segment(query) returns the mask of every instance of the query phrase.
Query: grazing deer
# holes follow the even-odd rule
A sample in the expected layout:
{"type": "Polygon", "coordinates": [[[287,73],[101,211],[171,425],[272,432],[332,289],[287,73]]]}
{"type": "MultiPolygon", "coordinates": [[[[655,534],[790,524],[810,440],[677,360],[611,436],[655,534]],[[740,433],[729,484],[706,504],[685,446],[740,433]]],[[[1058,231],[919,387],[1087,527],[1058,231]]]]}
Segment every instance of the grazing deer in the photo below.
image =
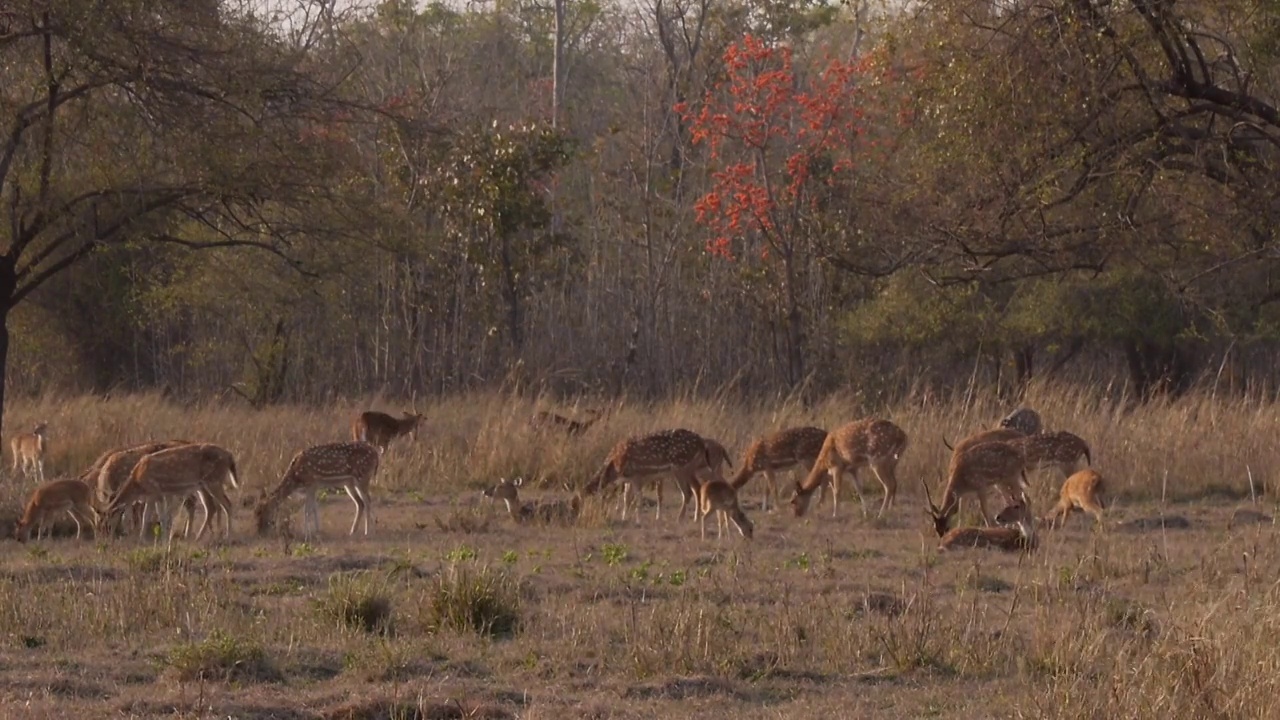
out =
{"type": "Polygon", "coordinates": [[[418,428],[425,415],[407,411],[403,411],[403,418],[397,418],[378,411],[364,411],[353,421],[352,430],[353,441],[371,443],[381,452],[385,452],[391,442],[404,435],[409,435],[415,442],[418,437],[418,428]]]}
{"type": "Polygon", "coordinates": [[[795,516],[803,516],[807,510],[811,495],[825,482],[830,482],[833,502],[833,518],[837,513],[840,482],[845,471],[850,473],[865,517],[866,509],[858,475],[860,468],[869,466],[884,487],[885,494],[878,517],[892,504],[896,495],[896,467],[908,443],[907,435],[901,428],[889,421],[881,419],[864,419],[843,425],[829,433],[812,468],[803,482],[797,482],[791,502],[795,516]]]}
{"type": "Polygon", "coordinates": [[[782,430],[758,439],[750,445],[745,454],[740,468],[729,484],[738,491],[758,473],[763,473],[765,481],[762,510],[768,513],[771,498],[775,506],[779,504],[775,473],[787,471],[800,467],[806,470],[812,467],[817,460],[828,434],[826,430],[815,427],[796,427],[782,430]]]}
{"type": "MultiPolygon", "coordinates": [[[[197,534],[197,539],[202,537],[210,519],[221,513],[225,516],[225,528],[228,538],[231,533],[231,506],[222,487],[228,481],[233,488],[239,488],[238,474],[234,458],[229,451],[214,444],[199,443],[180,445],[144,455],[139,459],[127,479],[119,488],[110,502],[103,517],[112,518],[129,506],[140,503],[164,506],[172,499],[183,501],[196,494],[204,508],[204,516],[197,534]]],[[[171,512],[163,512],[161,516],[162,529],[168,528],[168,539],[172,540],[176,531],[171,512]]],[[[144,532],[146,511],[144,510],[144,532]]]]}
{"type": "MultiPolygon", "coordinates": [[[[522,485],[523,479],[518,477],[513,480],[502,478],[497,485],[483,489],[482,494],[492,500],[502,500],[510,516],[517,522],[525,522],[535,520],[546,523],[557,522],[571,523],[579,516],[581,508],[580,498],[575,494],[570,500],[542,501],[521,504],[517,488],[522,485]]],[[[565,489],[571,490],[566,482],[565,489]]]]}
{"type": "Polygon", "coordinates": [[[16,475],[20,465],[24,477],[29,478],[34,474],[39,481],[44,481],[43,464],[47,449],[47,423],[42,422],[34,426],[33,432],[16,435],[11,441],[11,450],[13,457],[11,473],[16,475]]]}
{"type": "Polygon", "coordinates": [[[990,526],[992,518],[987,508],[985,494],[991,488],[1003,489],[1010,497],[1020,498],[1029,506],[1023,454],[1008,442],[988,442],[971,447],[957,457],[949,469],[949,475],[943,492],[941,508],[934,504],[925,483],[925,489],[928,506],[934,521],[937,534],[942,537],[948,531],[951,517],[958,512],[960,498],[965,495],[973,495],[977,497],[984,520],[990,526]]]}
{"type": "Polygon", "coordinates": [[[1083,458],[1085,466],[1092,464],[1090,450],[1087,443],[1079,437],[1067,431],[1049,433],[1026,436],[1009,441],[1011,445],[1023,452],[1027,469],[1032,470],[1055,468],[1061,472],[1064,478],[1068,478],[1082,468],[1079,461],[1083,458]]]}
{"type": "Polygon", "coordinates": [[[347,442],[318,445],[301,451],[294,456],[277,488],[270,495],[265,494],[255,511],[259,534],[265,534],[272,526],[278,506],[293,493],[304,493],[303,535],[308,537],[320,531],[316,495],[319,490],[343,488],[356,506],[356,512],[349,532],[352,536],[363,519],[363,533],[368,536],[372,510],[371,496],[369,486],[378,469],[381,451],[369,442],[347,442]]]}
{"type": "MultiPolygon", "coordinates": [[[[108,507],[120,488],[128,479],[141,458],[150,454],[175,447],[192,444],[184,440],[146,443],[126,448],[108,451],[99,457],[91,467],[80,476],[83,481],[95,490],[95,506],[104,511],[108,507]]],[[[145,537],[146,520],[150,511],[154,509],[158,517],[162,508],[146,504],[136,504],[132,506],[134,523],[139,529],[140,536],[145,537]]],[[[103,516],[108,524],[102,528],[109,532],[113,517],[103,516]]],[[[188,497],[184,502],[184,508],[194,500],[188,497]]]]}
{"type": "Polygon", "coordinates": [[[77,479],[63,479],[53,481],[40,485],[35,491],[26,505],[22,516],[15,528],[14,537],[20,541],[30,540],[31,529],[35,526],[37,541],[42,537],[51,520],[64,512],[70,515],[76,526],[76,539],[81,537],[83,524],[95,528],[97,521],[97,514],[91,503],[92,492],[88,485],[77,479]]]}
{"type": "Polygon", "coordinates": [[[1016,428],[999,428],[979,431],[968,436],[959,442],[953,447],[944,436],[943,443],[952,453],[951,464],[955,462],[956,458],[973,446],[988,442],[1006,442],[1023,438],[1027,435],[1016,428]]]}
{"type": "Polygon", "coordinates": [[[1035,532],[1035,521],[1025,505],[1015,504],[1004,509],[999,515],[1014,526],[978,527],[966,527],[951,529],[942,535],[938,550],[943,551],[966,548],[993,548],[1009,552],[1021,552],[1034,550],[1038,544],[1035,532]]]}
{"type": "MultiPolygon", "coordinates": [[[[622,517],[625,521],[631,494],[638,494],[640,482],[656,482],[659,500],[656,517],[660,520],[662,491],[662,474],[673,473],[685,499],[691,494],[685,490],[697,485],[696,473],[706,470],[719,480],[719,472],[713,457],[714,451],[697,433],[684,429],[674,429],[626,439],[615,445],[604,465],[582,489],[580,494],[591,495],[617,481],[623,482],[622,517]]],[[[639,522],[637,505],[635,520],[639,522]]],[[[685,506],[682,502],[681,518],[685,506]]]]}
{"type": "Polygon", "coordinates": [[[529,422],[531,428],[536,432],[543,432],[555,429],[560,430],[571,436],[582,435],[602,417],[597,410],[595,416],[588,420],[581,421],[571,419],[550,411],[539,411],[532,416],[529,422]]]}
{"type": "Polygon", "coordinates": [[[1017,430],[1023,434],[1029,436],[1038,434],[1042,432],[1043,426],[1040,416],[1034,409],[1024,407],[1011,412],[1000,420],[999,427],[1017,430]]]}
{"type": "Polygon", "coordinates": [[[753,538],[754,526],[741,509],[737,499],[737,491],[727,482],[716,478],[700,484],[698,490],[698,513],[702,540],[706,539],[705,518],[714,511],[717,517],[717,538],[722,540],[724,531],[731,521],[745,539],[753,538]]]}
{"type": "Polygon", "coordinates": [[[1103,499],[1105,484],[1101,475],[1092,469],[1084,469],[1073,474],[1065,480],[1061,488],[1058,502],[1051,511],[1042,518],[1042,522],[1047,523],[1053,528],[1060,527],[1074,510],[1079,509],[1093,515],[1097,523],[1102,523],[1102,517],[1105,506],[1103,499]]]}

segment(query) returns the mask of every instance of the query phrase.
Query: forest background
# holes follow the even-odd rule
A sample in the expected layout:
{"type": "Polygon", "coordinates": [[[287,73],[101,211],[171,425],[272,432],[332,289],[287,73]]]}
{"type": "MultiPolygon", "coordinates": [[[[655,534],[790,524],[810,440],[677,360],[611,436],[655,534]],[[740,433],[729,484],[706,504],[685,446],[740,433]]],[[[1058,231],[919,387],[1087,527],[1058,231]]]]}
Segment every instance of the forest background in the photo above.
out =
{"type": "Polygon", "coordinates": [[[656,397],[708,388],[745,397],[853,391],[872,401],[979,384],[1013,397],[1037,379],[1100,383],[1139,399],[1211,383],[1216,392],[1273,394],[1280,323],[1280,173],[1280,3],[1271,0],[925,0],[914,2],[775,0],[502,0],[447,4],[289,0],[279,4],[163,0],[14,0],[0,8],[0,363],[9,395],[157,390],[182,398],[236,397],[255,406],[380,394],[429,396],[498,385],[553,394],[656,397]]]}

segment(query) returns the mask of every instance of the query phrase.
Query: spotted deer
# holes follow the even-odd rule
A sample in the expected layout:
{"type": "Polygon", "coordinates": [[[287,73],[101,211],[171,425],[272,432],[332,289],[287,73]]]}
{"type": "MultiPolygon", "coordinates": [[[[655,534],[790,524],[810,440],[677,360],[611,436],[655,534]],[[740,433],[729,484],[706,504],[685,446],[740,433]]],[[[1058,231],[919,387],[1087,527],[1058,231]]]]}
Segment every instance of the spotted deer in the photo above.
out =
{"type": "MultiPolygon", "coordinates": [[[[189,496],[196,495],[204,507],[204,518],[197,532],[197,539],[202,537],[210,520],[220,515],[224,515],[226,536],[231,536],[231,505],[223,488],[227,482],[234,488],[239,488],[238,473],[233,455],[224,448],[207,443],[180,445],[143,455],[113,497],[102,517],[108,519],[121,513],[129,506],[140,503],[166,507],[170,501],[184,502],[189,496]]],[[[177,530],[169,511],[161,514],[162,529],[168,529],[168,538],[172,540],[177,530]]]]}
{"type": "Polygon", "coordinates": [[[757,439],[748,448],[742,460],[740,468],[730,483],[735,490],[740,490],[757,474],[764,474],[765,485],[761,509],[765,512],[769,511],[771,499],[775,507],[779,504],[775,473],[784,472],[799,468],[807,471],[817,460],[828,434],[825,429],[814,427],[796,427],[782,430],[757,439]]]}
{"type": "Polygon", "coordinates": [[[953,446],[943,436],[943,443],[952,453],[950,464],[954,464],[957,457],[970,448],[976,445],[988,442],[1006,442],[1027,437],[1022,431],[1014,428],[996,428],[998,429],[983,430],[969,435],[953,446]]]}
{"type": "Polygon", "coordinates": [[[1038,544],[1035,532],[1035,520],[1025,505],[1017,504],[1006,508],[1000,513],[1006,522],[1012,524],[992,527],[964,527],[952,529],[942,534],[938,550],[945,551],[966,548],[992,548],[1010,552],[1021,552],[1034,550],[1038,544]]]}
{"type": "Polygon", "coordinates": [[[369,486],[378,469],[381,452],[376,446],[366,442],[348,442],[318,445],[299,452],[292,459],[280,483],[271,494],[264,494],[255,511],[259,535],[267,533],[273,525],[278,506],[291,495],[301,492],[304,496],[304,511],[303,530],[304,538],[320,532],[316,493],[323,489],[343,488],[357,507],[349,533],[353,535],[363,519],[363,534],[368,535],[372,512],[372,505],[369,486]]]}
{"type": "Polygon", "coordinates": [[[736,490],[727,481],[712,479],[701,483],[698,487],[697,495],[698,503],[698,514],[702,539],[706,540],[705,521],[707,516],[714,512],[717,517],[717,538],[722,539],[726,528],[731,521],[745,539],[753,538],[754,526],[739,506],[736,490]]]}
{"type": "Polygon", "coordinates": [[[1040,415],[1031,408],[1024,407],[1013,411],[1000,420],[999,426],[1003,428],[1014,429],[1028,436],[1039,434],[1044,430],[1040,415]]]}
{"type": "Polygon", "coordinates": [[[1103,477],[1097,472],[1091,469],[1085,469],[1074,473],[1064,481],[1060,491],[1058,503],[1040,520],[1056,529],[1077,509],[1090,513],[1099,525],[1103,521],[1105,485],[1103,477]]]}
{"type": "MultiPolygon", "coordinates": [[[[616,482],[623,482],[622,518],[625,522],[631,495],[637,495],[641,484],[650,482],[656,483],[659,501],[656,516],[660,520],[663,475],[673,474],[686,500],[690,494],[686,489],[696,488],[698,472],[708,472],[720,480],[713,456],[714,452],[699,434],[685,429],[674,429],[626,439],[615,445],[601,469],[580,490],[581,495],[591,495],[616,482]]],[[[638,504],[633,516],[638,523],[638,504]]]]}
{"type": "MultiPolygon", "coordinates": [[[[95,491],[94,506],[105,512],[121,487],[128,479],[141,458],[153,453],[191,443],[184,440],[175,440],[160,442],[151,442],[105,452],[80,477],[95,491]]],[[[160,507],[143,503],[132,505],[133,515],[132,519],[141,536],[145,535],[147,517],[154,512],[158,518],[163,511],[160,507]]],[[[115,524],[116,517],[104,515],[105,525],[100,529],[105,533],[110,533],[115,524]]],[[[195,498],[184,498],[184,511],[190,512],[195,498]]]]}
{"type": "Polygon", "coordinates": [[[11,441],[10,445],[13,458],[11,474],[16,475],[20,467],[24,477],[29,478],[34,475],[38,481],[44,481],[44,460],[47,450],[48,425],[44,421],[35,425],[32,432],[17,435],[11,441]]]}
{"type": "Polygon", "coordinates": [[[352,422],[352,439],[356,442],[367,442],[372,444],[381,452],[385,452],[393,440],[408,434],[412,440],[417,441],[419,426],[425,415],[404,410],[402,418],[396,418],[385,413],[374,411],[364,411],[352,422]]]}
{"type": "Polygon", "coordinates": [[[92,492],[88,485],[77,479],[61,479],[42,484],[34,492],[25,506],[23,514],[15,527],[14,536],[20,541],[30,540],[32,528],[36,528],[36,539],[40,539],[52,520],[63,513],[70,515],[76,526],[76,539],[81,538],[83,525],[95,528],[97,520],[97,514],[91,503],[92,492]]]}
{"type": "Polygon", "coordinates": [[[803,482],[797,482],[791,502],[795,516],[803,516],[807,510],[811,496],[825,482],[829,482],[832,490],[833,516],[838,513],[838,497],[841,478],[846,471],[853,476],[853,483],[865,518],[866,508],[858,475],[861,468],[869,466],[884,488],[885,494],[877,517],[881,516],[893,503],[897,490],[896,467],[908,443],[907,434],[891,421],[880,419],[863,419],[846,424],[830,432],[824,441],[818,457],[803,482]]]}
{"type": "Polygon", "coordinates": [[[1083,439],[1069,432],[1058,431],[1051,433],[1036,434],[1010,440],[1010,444],[1017,448],[1023,453],[1028,471],[1056,468],[1064,478],[1068,478],[1082,468],[1081,459],[1086,467],[1092,464],[1089,446],[1083,439]]]}
{"type": "Polygon", "coordinates": [[[937,534],[943,537],[950,528],[950,520],[958,511],[961,497],[967,495],[976,496],[985,522],[991,526],[992,516],[988,511],[985,495],[988,490],[995,488],[1004,491],[1010,498],[1021,498],[1024,504],[1029,505],[1023,453],[1007,442],[988,442],[970,447],[958,456],[950,467],[941,502],[941,507],[934,505],[926,483],[925,488],[928,510],[933,518],[937,534]]]}

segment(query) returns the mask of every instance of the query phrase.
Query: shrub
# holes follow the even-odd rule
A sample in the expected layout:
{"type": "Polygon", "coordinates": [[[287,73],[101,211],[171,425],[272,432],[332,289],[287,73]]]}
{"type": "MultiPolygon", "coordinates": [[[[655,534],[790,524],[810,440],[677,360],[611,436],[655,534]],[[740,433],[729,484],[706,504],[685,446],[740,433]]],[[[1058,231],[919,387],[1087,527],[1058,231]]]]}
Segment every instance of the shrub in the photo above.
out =
{"type": "Polygon", "coordinates": [[[346,627],[370,633],[390,634],[392,630],[392,603],[386,592],[385,583],[376,581],[365,572],[331,576],[327,594],[316,601],[317,610],[321,615],[346,627]]]}

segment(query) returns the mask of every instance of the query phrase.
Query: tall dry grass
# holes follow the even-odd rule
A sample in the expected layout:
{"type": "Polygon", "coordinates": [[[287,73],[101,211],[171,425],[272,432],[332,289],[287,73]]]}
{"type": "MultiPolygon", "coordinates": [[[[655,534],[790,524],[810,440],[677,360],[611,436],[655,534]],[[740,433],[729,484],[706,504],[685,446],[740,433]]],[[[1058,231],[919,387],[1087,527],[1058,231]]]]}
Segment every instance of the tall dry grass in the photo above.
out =
{"type": "MultiPolygon", "coordinates": [[[[220,683],[219,699],[202,701],[226,715],[265,717],[343,697],[368,698],[369,709],[414,698],[420,709],[443,699],[496,717],[696,717],[716,709],[753,717],[832,713],[865,717],[1236,718],[1269,716],[1278,676],[1280,546],[1272,524],[1227,528],[1230,509],[1252,497],[1269,512],[1278,410],[1266,402],[1201,394],[1167,402],[1131,405],[1094,388],[1034,387],[1025,403],[1039,410],[1050,428],[1071,430],[1091,442],[1095,464],[1112,482],[1113,514],[1181,513],[1197,519],[1193,530],[1134,533],[1081,520],[1046,536],[1038,553],[1023,557],[979,552],[939,555],[922,512],[920,480],[936,483],[949,455],[941,442],[990,425],[1012,408],[984,394],[945,399],[915,396],[889,407],[863,407],[852,394],[807,406],[795,401],[744,403],[721,398],[565,405],[493,392],[432,402],[419,440],[400,439],[388,453],[375,490],[379,521],[371,539],[344,535],[349,509],[321,511],[343,528],[311,543],[251,538],[243,520],[232,543],[153,545],[132,541],[0,543],[0,635],[23,660],[1,664],[44,682],[50,707],[146,716],[166,714],[207,683],[220,683]],[[758,523],[755,541],[698,542],[696,528],[669,519],[624,525],[600,513],[576,526],[517,525],[486,511],[474,489],[501,476],[526,475],[531,496],[588,478],[618,438],[679,425],[719,439],[739,455],[750,440],[771,429],[802,423],[831,427],[869,414],[890,418],[906,429],[912,441],[900,467],[901,501],[889,518],[876,523],[847,508],[834,520],[826,509],[804,520],[748,509],[758,523]],[[585,417],[590,406],[609,410],[581,439],[533,433],[525,421],[539,408],[585,417]],[[67,662],[84,669],[83,687],[67,690],[67,662]]],[[[253,410],[233,405],[182,406],[152,395],[107,399],[48,397],[11,406],[6,428],[50,422],[50,471],[76,473],[106,447],[150,439],[178,437],[221,443],[235,453],[251,494],[276,483],[293,453],[308,445],[347,438],[351,417],[369,405],[397,409],[395,402],[253,410]]],[[[0,503],[12,514],[31,484],[13,480],[0,489],[0,503]]],[[[1058,480],[1033,477],[1036,492],[1047,500],[1058,480]]]]}

